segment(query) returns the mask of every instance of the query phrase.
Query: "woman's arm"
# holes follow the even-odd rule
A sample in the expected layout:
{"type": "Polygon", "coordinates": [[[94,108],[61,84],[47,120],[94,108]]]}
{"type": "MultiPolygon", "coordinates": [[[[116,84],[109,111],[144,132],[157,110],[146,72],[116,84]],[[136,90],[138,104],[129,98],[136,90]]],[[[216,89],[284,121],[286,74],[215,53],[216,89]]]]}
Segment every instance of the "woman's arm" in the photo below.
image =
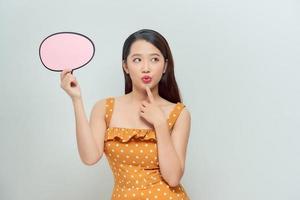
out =
{"type": "Polygon", "coordinates": [[[177,119],[171,135],[169,129],[167,122],[163,122],[154,125],[156,131],[158,150],[158,156],[161,174],[171,187],[177,186],[180,182],[180,180],[184,173],[185,165],[186,152],[190,131],[191,116],[187,108],[184,108],[177,119]]]}
{"type": "Polygon", "coordinates": [[[88,122],[84,109],[82,98],[78,98],[72,99],[73,104],[74,108],[76,125],[76,134],[78,150],[81,159],[84,164],[89,165],[93,165],[97,163],[101,158],[103,154],[104,141],[104,137],[106,126],[104,118],[105,110],[105,101],[101,100],[96,103],[92,109],[90,118],[90,122],[88,122]]]}

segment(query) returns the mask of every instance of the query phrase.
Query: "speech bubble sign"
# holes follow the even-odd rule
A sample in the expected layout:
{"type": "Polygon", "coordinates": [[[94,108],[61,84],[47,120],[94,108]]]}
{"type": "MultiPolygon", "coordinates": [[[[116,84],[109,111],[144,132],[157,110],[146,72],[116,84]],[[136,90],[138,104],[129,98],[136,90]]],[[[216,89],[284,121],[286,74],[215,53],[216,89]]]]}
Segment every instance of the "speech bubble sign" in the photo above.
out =
{"type": "Polygon", "coordinates": [[[73,32],[59,32],[50,35],[43,40],[40,45],[39,50],[39,56],[42,63],[46,68],[52,71],[61,71],[65,69],[70,69],[74,70],[82,67],[89,63],[92,59],[94,55],[95,51],[95,46],[91,39],[84,35],[79,33],[73,32]]]}

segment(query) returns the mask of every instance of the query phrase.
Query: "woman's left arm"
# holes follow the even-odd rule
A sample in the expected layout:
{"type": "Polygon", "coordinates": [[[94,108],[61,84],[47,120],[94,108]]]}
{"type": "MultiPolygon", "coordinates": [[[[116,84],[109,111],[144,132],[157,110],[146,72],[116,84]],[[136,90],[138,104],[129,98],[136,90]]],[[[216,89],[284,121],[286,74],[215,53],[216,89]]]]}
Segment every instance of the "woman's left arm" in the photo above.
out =
{"type": "Polygon", "coordinates": [[[158,157],[160,168],[161,173],[163,177],[168,183],[172,188],[178,185],[184,173],[185,166],[186,152],[190,133],[191,117],[190,113],[185,106],[185,108],[181,112],[177,119],[175,123],[171,134],[166,120],[160,121],[153,124],[156,132],[158,152],[158,157]]]}

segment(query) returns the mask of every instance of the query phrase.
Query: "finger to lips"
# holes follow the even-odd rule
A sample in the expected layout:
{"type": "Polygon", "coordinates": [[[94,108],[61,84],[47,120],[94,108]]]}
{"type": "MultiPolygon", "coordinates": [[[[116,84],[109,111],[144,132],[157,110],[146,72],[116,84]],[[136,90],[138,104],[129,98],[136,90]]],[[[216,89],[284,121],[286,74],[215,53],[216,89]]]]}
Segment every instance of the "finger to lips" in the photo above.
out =
{"type": "Polygon", "coordinates": [[[147,94],[151,103],[152,101],[153,103],[154,99],[152,93],[149,87],[147,85],[146,88],[147,94]]]}

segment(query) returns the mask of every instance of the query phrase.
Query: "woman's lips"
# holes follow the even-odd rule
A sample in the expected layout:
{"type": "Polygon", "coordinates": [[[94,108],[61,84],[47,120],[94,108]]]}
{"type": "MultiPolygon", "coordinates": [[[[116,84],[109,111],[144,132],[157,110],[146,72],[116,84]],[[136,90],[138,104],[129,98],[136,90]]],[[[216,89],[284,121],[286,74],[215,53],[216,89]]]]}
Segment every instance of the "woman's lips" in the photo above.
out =
{"type": "Polygon", "coordinates": [[[152,79],[150,76],[143,76],[142,79],[143,82],[146,83],[150,83],[152,79]]]}

